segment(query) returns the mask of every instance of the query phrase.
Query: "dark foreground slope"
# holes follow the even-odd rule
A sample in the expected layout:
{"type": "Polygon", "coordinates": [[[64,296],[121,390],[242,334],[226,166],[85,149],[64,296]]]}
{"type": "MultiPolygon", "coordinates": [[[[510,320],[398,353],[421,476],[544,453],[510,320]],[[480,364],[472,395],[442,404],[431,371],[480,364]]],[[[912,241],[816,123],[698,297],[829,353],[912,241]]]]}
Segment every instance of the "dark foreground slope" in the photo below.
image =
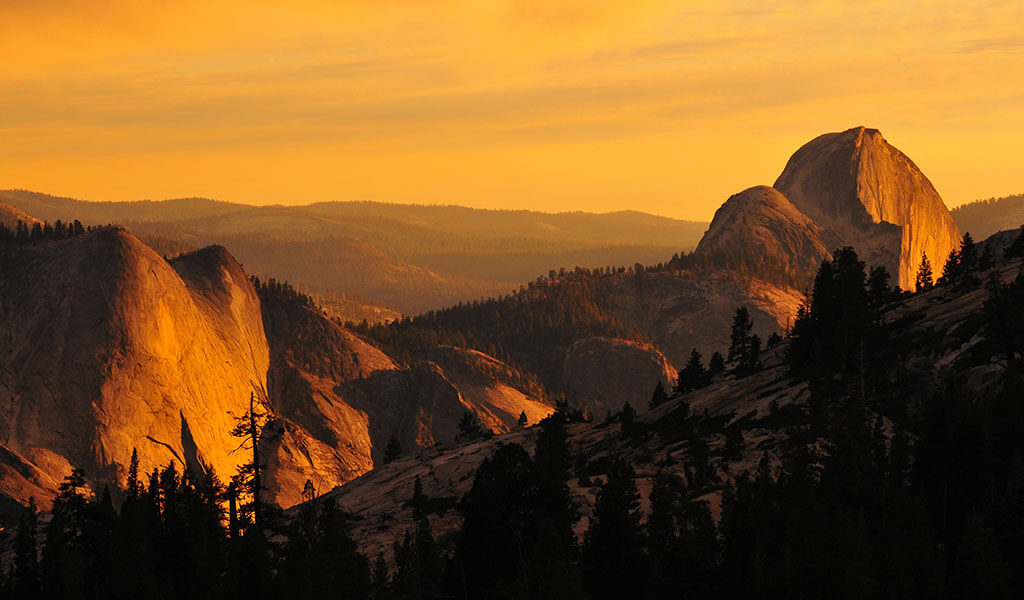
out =
{"type": "MultiPolygon", "coordinates": [[[[1024,328],[1014,303],[1024,300],[1024,264],[1018,259],[981,273],[973,284],[944,286],[886,303],[873,330],[887,341],[865,371],[812,382],[793,375],[788,341],[760,355],[764,367],[751,375],[721,374],[698,390],[676,396],[639,418],[627,415],[568,425],[571,467],[567,482],[580,517],[573,528],[584,552],[572,561],[586,575],[593,559],[596,530],[611,511],[650,537],[637,542],[635,557],[620,548],[630,540],[629,530],[617,532],[618,559],[636,558],[645,575],[631,578],[637,597],[673,597],[689,589],[688,597],[815,597],[847,585],[850,597],[929,597],[945,594],[961,597],[1007,597],[1022,589],[1024,462],[1019,433],[1024,426],[1022,360],[1024,328]],[[623,472],[638,492],[635,503],[609,508],[610,480],[622,487],[623,472]],[[717,526],[718,538],[700,533],[717,526]]],[[[473,477],[478,467],[497,453],[509,461],[508,445],[520,444],[533,453],[538,427],[449,450],[436,449],[380,467],[327,495],[354,515],[353,536],[370,557],[382,551],[391,559],[392,542],[427,522],[440,545],[451,550],[454,569],[465,562],[467,538],[459,531],[472,505],[466,498],[485,496],[484,487],[501,483],[473,477]]],[[[519,569],[510,566],[502,575],[516,577],[519,569]]]]}

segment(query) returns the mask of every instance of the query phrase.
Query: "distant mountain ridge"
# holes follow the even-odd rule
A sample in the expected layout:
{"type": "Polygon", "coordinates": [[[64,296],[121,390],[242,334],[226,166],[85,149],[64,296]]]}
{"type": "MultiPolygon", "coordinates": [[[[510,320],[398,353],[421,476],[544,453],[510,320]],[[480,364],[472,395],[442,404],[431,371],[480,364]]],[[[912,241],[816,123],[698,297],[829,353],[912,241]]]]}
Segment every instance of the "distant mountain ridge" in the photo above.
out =
{"type": "Polygon", "coordinates": [[[225,245],[253,274],[287,280],[312,293],[352,295],[383,304],[409,315],[473,299],[506,294],[554,268],[656,263],[695,246],[706,225],[629,211],[602,214],[491,210],[451,206],[406,205],[365,202],[325,202],[301,206],[250,206],[199,198],[132,202],[89,202],[18,190],[0,191],[0,201],[47,220],[78,218],[87,225],[122,224],[155,246],[175,253],[216,243],[225,245]]]}
{"type": "Polygon", "coordinates": [[[1024,221],[1024,194],[1016,194],[1003,197],[980,200],[963,204],[953,209],[951,213],[962,231],[971,233],[975,239],[982,240],[1000,231],[1018,228],[1024,221]]]}

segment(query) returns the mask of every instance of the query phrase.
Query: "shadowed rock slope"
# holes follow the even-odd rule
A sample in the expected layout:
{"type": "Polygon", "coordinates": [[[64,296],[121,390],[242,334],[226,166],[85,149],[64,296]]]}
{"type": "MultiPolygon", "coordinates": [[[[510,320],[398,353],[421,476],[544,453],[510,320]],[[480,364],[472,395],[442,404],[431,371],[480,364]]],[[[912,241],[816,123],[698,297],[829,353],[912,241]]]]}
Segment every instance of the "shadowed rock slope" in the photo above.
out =
{"type": "MultiPolygon", "coordinates": [[[[722,492],[744,474],[754,472],[766,456],[768,467],[777,469],[784,455],[793,452],[792,443],[814,444],[816,439],[807,435],[812,393],[809,383],[793,378],[784,358],[788,341],[761,354],[764,369],[750,376],[719,375],[706,387],[672,399],[639,417],[639,425],[628,433],[616,422],[599,417],[592,422],[569,425],[574,468],[568,485],[582,515],[575,532],[582,539],[608,466],[619,457],[627,460],[634,471],[643,515],[651,513],[649,499],[655,475],[660,471],[675,473],[688,483],[688,498],[707,504],[716,520],[720,516],[722,492]],[[695,475],[694,435],[706,445],[710,469],[704,476],[695,475]],[[728,431],[742,431],[743,446],[736,453],[726,451],[728,431]]],[[[953,386],[963,391],[967,403],[985,405],[1005,392],[1007,358],[991,340],[983,309],[989,291],[980,287],[965,291],[942,287],[893,302],[882,309],[882,319],[892,343],[885,351],[881,376],[890,383],[882,393],[895,401],[908,423],[925,422],[929,403],[941,398],[953,386]]],[[[423,492],[434,509],[428,517],[435,535],[441,544],[451,544],[461,521],[457,502],[471,490],[475,469],[502,444],[517,443],[532,453],[537,431],[533,428],[458,447],[434,447],[377,469],[329,493],[342,508],[353,513],[354,537],[368,556],[392,552],[392,544],[414,525],[413,508],[409,503],[417,477],[421,480],[423,492]]],[[[983,280],[995,276],[1005,282],[1012,280],[1024,265],[1019,259],[981,274],[983,280]]],[[[884,436],[892,434],[892,421],[881,416],[884,436]]]]}
{"type": "Polygon", "coordinates": [[[306,297],[281,284],[267,283],[258,285],[270,354],[268,389],[273,418],[260,443],[267,459],[268,499],[284,507],[300,502],[305,481],[310,480],[318,491],[328,490],[370,470],[383,459],[383,448],[392,435],[409,452],[441,442],[450,442],[456,438],[457,424],[466,411],[474,413],[484,426],[500,433],[513,429],[521,412],[525,412],[532,424],[551,412],[552,408],[529,393],[516,388],[509,367],[482,353],[447,347],[437,348],[428,361],[408,367],[396,363],[382,351],[330,319],[306,297]]]}

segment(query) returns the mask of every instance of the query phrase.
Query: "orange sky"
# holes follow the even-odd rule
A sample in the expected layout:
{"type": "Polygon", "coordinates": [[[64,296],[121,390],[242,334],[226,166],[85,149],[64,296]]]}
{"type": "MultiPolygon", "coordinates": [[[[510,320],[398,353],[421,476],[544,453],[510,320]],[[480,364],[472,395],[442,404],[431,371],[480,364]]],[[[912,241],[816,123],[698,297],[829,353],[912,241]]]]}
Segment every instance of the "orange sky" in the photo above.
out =
{"type": "Polygon", "coordinates": [[[772,183],[795,148],[820,133],[862,125],[878,128],[926,172],[951,207],[969,199],[1024,192],[1024,2],[763,1],[427,0],[174,1],[0,0],[0,188],[25,188],[99,201],[202,196],[247,203],[302,203],[327,200],[369,200],[531,209],[608,211],[627,208],[706,221],[730,194],[755,184],[772,183]]]}

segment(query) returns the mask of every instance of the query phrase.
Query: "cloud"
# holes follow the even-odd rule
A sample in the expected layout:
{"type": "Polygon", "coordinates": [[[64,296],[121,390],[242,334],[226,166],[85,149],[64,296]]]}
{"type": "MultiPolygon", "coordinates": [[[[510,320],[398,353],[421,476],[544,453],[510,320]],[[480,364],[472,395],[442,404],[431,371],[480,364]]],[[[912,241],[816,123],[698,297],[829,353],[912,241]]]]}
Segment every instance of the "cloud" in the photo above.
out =
{"type": "Polygon", "coordinates": [[[960,54],[1017,54],[1024,53],[1024,35],[1012,35],[992,38],[968,40],[950,49],[950,52],[960,54]]]}

